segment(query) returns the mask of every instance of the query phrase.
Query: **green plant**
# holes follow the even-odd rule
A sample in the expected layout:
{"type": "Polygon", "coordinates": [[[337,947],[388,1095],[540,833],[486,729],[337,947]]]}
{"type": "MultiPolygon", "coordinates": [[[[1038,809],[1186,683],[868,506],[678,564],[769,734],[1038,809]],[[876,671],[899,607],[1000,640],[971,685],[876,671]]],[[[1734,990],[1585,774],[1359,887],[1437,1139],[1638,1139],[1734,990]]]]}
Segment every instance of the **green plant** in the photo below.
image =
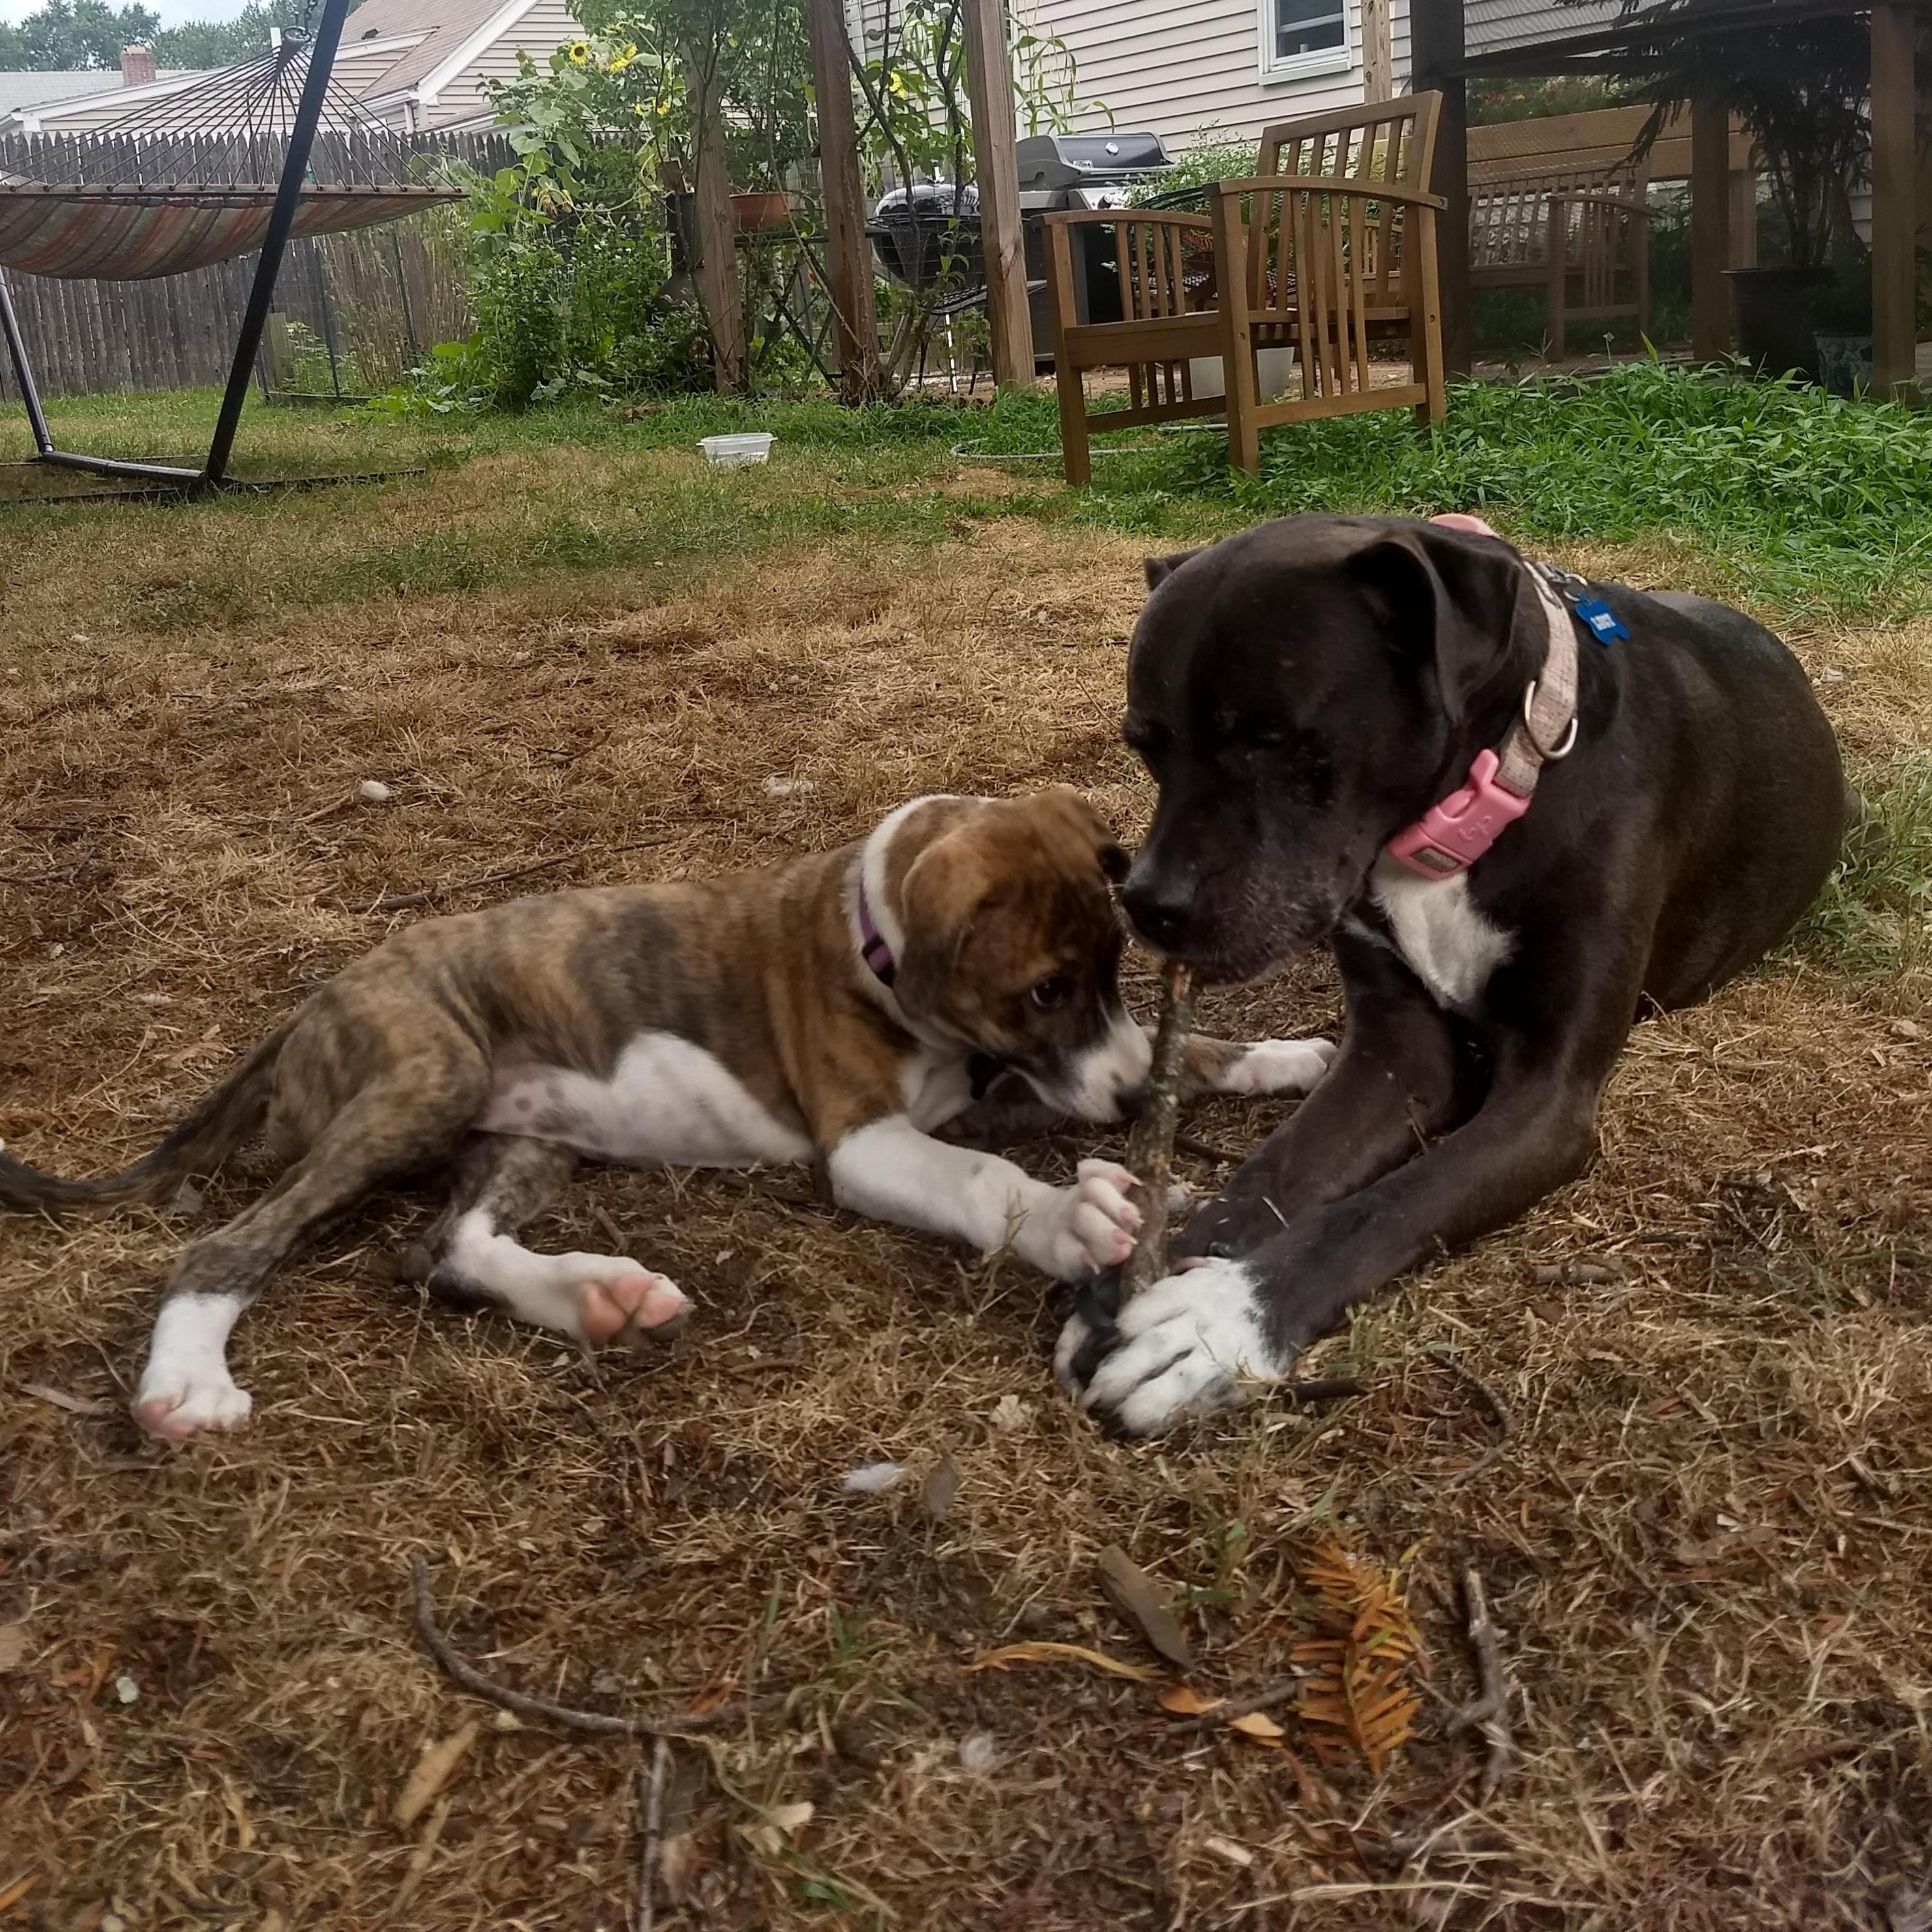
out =
{"type": "Polygon", "coordinates": [[[1193,132],[1168,169],[1136,184],[1128,196],[1131,205],[1142,206],[1157,198],[1163,199],[1186,190],[1202,188],[1220,181],[1243,178],[1252,176],[1258,161],[1258,143],[1230,135],[1211,124],[1193,132]]]}
{"type": "MultiPolygon", "coordinates": [[[[1818,266],[1857,248],[1849,196],[1864,172],[1870,136],[1863,100],[1870,81],[1869,36],[1862,20],[1850,15],[1772,25],[1726,26],[1712,0],[1670,0],[1643,13],[1653,32],[1604,57],[1628,96],[1654,108],[1638,146],[1647,149],[1670,115],[1700,100],[1738,115],[1760,145],[1792,266],[1818,266]]],[[[1638,10],[1642,0],[1624,0],[1625,17],[1638,10]]]]}

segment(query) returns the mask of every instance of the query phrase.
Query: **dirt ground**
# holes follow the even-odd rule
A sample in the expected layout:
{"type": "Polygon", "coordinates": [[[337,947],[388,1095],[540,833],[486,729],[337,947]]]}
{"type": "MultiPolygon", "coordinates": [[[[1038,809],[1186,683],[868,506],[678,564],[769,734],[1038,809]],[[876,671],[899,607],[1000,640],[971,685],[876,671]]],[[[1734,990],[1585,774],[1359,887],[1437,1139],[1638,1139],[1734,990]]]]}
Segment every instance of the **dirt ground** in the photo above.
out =
{"type": "MultiPolygon", "coordinates": [[[[245,1318],[235,1360],[258,1418],[245,1436],[176,1452],[143,1440],[124,1410],[158,1283],[189,1228],[248,1194],[238,1179],[166,1213],[0,1226],[0,1921],[44,1928],[611,1928],[632,1924],[643,1846],[638,1746],[504,1720],[438,1673],[411,1630],[407,1564],[422,1551],[454,1640],[499,1680],[580,1706],[652,1715],[729,1697],[746,1714],[672,1753],[658,1928],[1228,1927],[1882,1928],[1932,1924],[1932,1364],[1925,1350],[1932,1071],[1923,982],[1784,964],[1637,1034],[1604,1110],[1600,1160],[1526,1223],[1367,1309],[1306,1371],[1360,1378],[1368,1394],[1305,1411],[1276,1400],[1149,1446],[1106,1442],[1057,1396],[1046,1366],[1058,1307],[1035,1280],[826,1209],[802,1175],[602,1174],[580,1184],[544,1240],[608,1246],[607,1220],[698,1298],[699,1320],[668,1358],[583,1360],[550,1339],[429,1309],[392,1271],[426,1204],[380,1202],[245,1318]],[[1297,1565],[1334,1526],[1404,1576],[1431,1666],[1417,1738],[1384,1771],[1318,1764],[1286,1709],[1286,1748],[1180,1732],[1144,1683],[1067,1660],[968,1670],[998,1646],[1043,1638],[1154,1664],[1095,1585],[1110,1542],[1186,1598],[1201,1691],[1240,1694],[1282,1676],[1308,1627],[1297,1565]],[[1487,1584],[1515,1688],[1516,1764],[1484,1802],[1458,1579],[1472,1566],[1487,1584]],[[439,1798],[404,1826],[395,1807],[424,1744],[481,1725],[439,1798]],[[1503,1456],[1459,1484],[1498,1428],[1448,1352],[1492,1388],[1514,1418],[1503,1456]],[[844,1472],[884,1458],[912,1473],[883,1495],[845,1493],[844,1472]],[[922,1478],[950,1457],[958,1490],[940,1520],[921,1505],[922,1478]]],[[[0,1133],[17,1154],[61,1170],[96,1172],[133,1156],[298,997],[400,920],[372,902],[436,887],[451,909],[527,886],[724,869],[849,838],[914,792],[1078,783],[1131,834],[1150,798],[1114,734],[1140,553],[1126,542],[1017,519],[965,524],[939,550],[778,551],[656,594],[610,572],[477,593],[270,608],[173,628],[139,620],[169,590],[165,532],[148,520],[118,541],[125,601],[77,620],[56,572],[10,563],[0,690],[0,1133]],[[524,885],[465,884],[545,860],[524,885]]],[[[1932,628],[1799,640],[1851,748],[1871,758],[1924,730],[1932,628]]],[[[1315,964],[1209,1011],[1218,1029],[1290,1033],[1333,1025],[1333,980],[1315,964]]],[[[1219,1102],[1187,1123],[1208,1144],[1245,1147],[1271,1114],[1219,1102]]],[[[251,526],[196,512],[194,542],[246,544],[251,526]]],[[[460,473],[420,487],[425,524],[467,488],[460,473]]],[[[1625,553],[1638,581],[1668,559],[1625,553]]]]}

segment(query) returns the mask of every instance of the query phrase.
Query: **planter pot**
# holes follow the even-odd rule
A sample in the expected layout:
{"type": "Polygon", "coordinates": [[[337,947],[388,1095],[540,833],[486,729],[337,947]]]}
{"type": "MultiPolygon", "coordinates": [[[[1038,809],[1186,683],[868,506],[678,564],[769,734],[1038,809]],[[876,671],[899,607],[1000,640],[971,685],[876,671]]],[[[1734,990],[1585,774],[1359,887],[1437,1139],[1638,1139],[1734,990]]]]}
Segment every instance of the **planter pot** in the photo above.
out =
{"type": "Polygon", "coordinates": [[[734,226],[740,232],[754,232],[789,227],[790,221],[790,196],[787,191],[780,190],[736,193],[730,196],[734,226]]]}
{"type": "MultiPolygon", "coordinates": [[[[1296,365],[1297,352],[1293,346],[1264,346],[1257,352],[1257,400],[1266,402],[1282,394],[1290,386],[1296,365]]],[[[1188,358],[1190,392],[1196,400],[1210,400],[1225,395],[1225,369],[1222,358],[1217,356],[1188,358]]]]}
{"type": "Polygon", "coordinates": [[[1813,381],[1818,380],[1817,354],[1811,308],[1818,291],[1832,281],[1830,269],[1777,266],[1728,271],[1739,356],[1761,374],[1775,376],[1793,370],[1813,381]]]}
{"type": "Polygon", "coordinates": [[[1874,338],[1870,334],[1834,334],[1820,331],[1814,336],[1820,382],[1833,394],[1849,397],[1870,391],[1874,373],[1874,338]]]}

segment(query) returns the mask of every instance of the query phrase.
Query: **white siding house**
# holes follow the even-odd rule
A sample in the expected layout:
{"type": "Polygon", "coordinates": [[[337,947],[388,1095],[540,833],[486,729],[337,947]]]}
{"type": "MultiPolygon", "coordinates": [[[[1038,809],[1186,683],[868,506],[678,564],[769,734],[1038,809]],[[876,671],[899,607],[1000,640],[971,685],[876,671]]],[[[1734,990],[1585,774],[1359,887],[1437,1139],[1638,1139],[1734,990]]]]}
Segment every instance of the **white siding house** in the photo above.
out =
{"type": "MultiPolygon", "coordinates": [[[[494,119],[485,83],[515,77],[520,52],[541,65],[555,50],[582,32],[566,0],[365,0],[347,18],[332,83],[352,94],[379,119],[406,131],[446,131],[490,126],[494,119]]],[[[93,90],[50,103],[22,104],[10,113],[0,112],[0,130],[81,134],[129,119],[150,106],[162,115],[169,98],[204,74],[164,74],[143,86],[127,86],[100,75],[93,90]]]]}
{"type": "MultiPolygon", "coordinates": [[[[1063,40],[1076,64],[1076,96],[1086,106],[1076,123],[1080,130],[1106,128],[1154,130],[1177,152],[1204,135],[1252,140],[1270,123],[1360,103],[1365,98],[1360,0],[1029,0],[1024,17],[1034,31],[1063,40]]],[[[1390,0],[1390,41],[1396,92],[1407,91],[1409,69],[1408,0],[1390,0]]]]}

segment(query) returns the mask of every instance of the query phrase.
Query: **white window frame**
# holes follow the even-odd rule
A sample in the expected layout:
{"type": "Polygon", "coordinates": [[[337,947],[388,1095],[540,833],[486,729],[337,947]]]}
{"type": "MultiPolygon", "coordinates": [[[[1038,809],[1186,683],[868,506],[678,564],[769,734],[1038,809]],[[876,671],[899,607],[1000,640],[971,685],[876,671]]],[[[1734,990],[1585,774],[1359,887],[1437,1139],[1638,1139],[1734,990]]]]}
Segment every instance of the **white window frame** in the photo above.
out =
{"type": "Polygon", "coordinates": [[[1356,64],[1358,0],[1340,0],[1344,35],[1340,45],[1278,60],[1273,56],[1276,40],[1275,0],[1257,0],[1258,77],[1262,85],[1275,85],[1305,77],[1347,71],[1356,64]]]}

